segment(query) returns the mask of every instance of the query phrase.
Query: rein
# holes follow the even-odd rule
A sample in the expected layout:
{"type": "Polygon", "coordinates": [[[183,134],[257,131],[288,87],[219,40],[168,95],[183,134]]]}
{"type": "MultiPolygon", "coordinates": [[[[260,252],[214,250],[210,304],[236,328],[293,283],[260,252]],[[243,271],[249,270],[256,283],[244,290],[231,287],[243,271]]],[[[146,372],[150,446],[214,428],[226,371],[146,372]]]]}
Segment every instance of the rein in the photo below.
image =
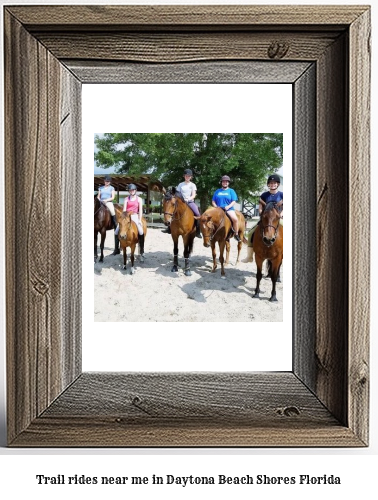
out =
{"type": "Polygon", "coordinates": [[[104,203],[100,201],[100,205],[98,209],[97,209],[95,213],[94,211],[94,217],[103,207],[106,208],[108,211],[108,209],[104,203]]]}
{"type": "MultiPolygon", "coordinates": [[[[218,227],[209,237],[210,242],[211,242],[219,230],[224,227],[224,221],[226,216],[224,211],[222,209],[223,215],[223,217],[218,227]]],[[[213,224],[213,230],[214,228],[214,222],[213,224]]]]}
{"type": "MultiPolygon", "coordinates": [[[[280,220],[278,220],[278,222],[277,227],[271,224],[265,225],[260,224],[260,232],[262,237],[263,237],[265,229],[270,227],[274,229],[275,231],[274,236],[276,239],[280,223],[280,220]]],[[[261,217],[261,223],[262,221],[262,215],[261,217]]],[[[265,242],[264,243],[265,245],[265,242]]]]}
{"type": "Polygon", "coordinates": [[[171,216],[171,222],[173,221],[177,221],[181,220],[184,216],[188,207],[186,203],[185,204],[185,208],[181,216],[177,218],[174,218],[175,213],[176,215],[177,209],[177,198],[174,204],[175,209],[174,210],[171,214],[171,212],[164,212],[164,215],[168,215],[171,216]]]}

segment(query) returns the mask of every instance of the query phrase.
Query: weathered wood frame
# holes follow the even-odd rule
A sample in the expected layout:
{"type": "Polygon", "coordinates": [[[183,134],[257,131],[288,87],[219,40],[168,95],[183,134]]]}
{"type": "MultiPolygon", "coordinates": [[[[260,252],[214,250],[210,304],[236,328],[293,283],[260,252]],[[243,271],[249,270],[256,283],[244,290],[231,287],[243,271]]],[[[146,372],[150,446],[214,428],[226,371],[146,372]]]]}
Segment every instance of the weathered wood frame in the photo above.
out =
{"type": "Polygon", "coordinates": [[[363,195],[369,177],[370,35],[370,9],[363,6],[38,6],[7,6],[4,10],[5,34],[5,166],[7,318],[7,386],[8,444],[12,446],[368,446],[369,342],[369,224],[350,225],[354,219],[369,220],[369,203],[363,195]],[[81,373],[81,233],[80,210],[81,144],[80,95],[82,82],[234,81],[256,82],[265,80],[293,83],[294,111],[294,228],[294,320],[293,371],[286,373],[81,373]]]}

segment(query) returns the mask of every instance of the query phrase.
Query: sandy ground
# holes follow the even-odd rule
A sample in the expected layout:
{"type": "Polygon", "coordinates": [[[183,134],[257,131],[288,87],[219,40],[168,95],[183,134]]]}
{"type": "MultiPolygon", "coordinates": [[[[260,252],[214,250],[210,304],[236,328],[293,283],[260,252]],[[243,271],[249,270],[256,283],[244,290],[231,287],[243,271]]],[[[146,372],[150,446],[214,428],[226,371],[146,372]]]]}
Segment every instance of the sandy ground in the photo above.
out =
{"type": "MultiPolygon", "coordinates": [[[[211,273],[212,265],[211,249],[203,246],[202,240],[195,238],[193,253],[191,259],[192,276],[188,277],[183,274],[184,264],[182,239],[179,240],[179,261],[180,267],[178,273],[171,272],[173,260],[173,242],[170,235],[162,233],[161,229],[148,227],[145,245],[145,262],[140,264],[138,256],[135,261],[135,275],[130,274],[130,260],[128,254],[127,269],[123,269],[123,255],[112,256],[114,236],[112,231],[108,231],[105,243],[104,263],[94,263],[94,321],[99,322],[124,322],[128,321],[153,322],[176,322],[180,321],[195,322],[269,322],[282,321],[283,315],[282,311],[283,283],[277,284],[277,294],[278,302],[272,303],[268,300],[271,294],[271,279],[263,279],[260,286],[262,292],[259,299],[252,298],[256,282],[256,263],[240,263],[235,267],[237,252],[237,241],[231,240],[230,264],[225,268],[226,279],[221,279],[220,263],[215,273],[211,273]]],[[[243,245],[241,259],[246,258],[247,246],[243,245]]],[[[281,278],[283,282],[283,264],[281,270],[281,278]]]]}

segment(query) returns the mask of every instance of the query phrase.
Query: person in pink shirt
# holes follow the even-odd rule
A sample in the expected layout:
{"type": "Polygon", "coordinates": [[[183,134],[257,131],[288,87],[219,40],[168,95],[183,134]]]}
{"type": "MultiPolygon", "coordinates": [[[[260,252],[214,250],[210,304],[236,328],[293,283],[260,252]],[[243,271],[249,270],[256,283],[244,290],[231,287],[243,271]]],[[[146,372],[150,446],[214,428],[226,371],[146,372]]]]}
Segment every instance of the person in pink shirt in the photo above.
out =
{"type": "MultiPolygon", "coordinates": [[[[142,257],[144,253],[144,233],[142,223],[141,221],[143,216],[142,199],[137,194],[137,189],[135,184],[129,184],[128,188],[129,192],[129,196],[126,197],[124,201],[123,212],[127,212],[131,213],[131,220],[137,225],[139,237],[140,253],[142,257]]],[[[117,235],[119,231],[119,225],[114,233],[117,235]]]]}

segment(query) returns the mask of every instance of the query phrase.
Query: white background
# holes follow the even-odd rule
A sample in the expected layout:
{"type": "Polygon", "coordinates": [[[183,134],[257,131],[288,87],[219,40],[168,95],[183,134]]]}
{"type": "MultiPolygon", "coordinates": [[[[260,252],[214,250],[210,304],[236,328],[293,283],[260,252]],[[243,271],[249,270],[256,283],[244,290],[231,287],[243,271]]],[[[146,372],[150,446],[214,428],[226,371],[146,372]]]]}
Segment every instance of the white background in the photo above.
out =
{"type": "MultiPolygon", "coordinates": [[[[92,202],[93,191],[88,189],[93,179],[93,140],[95,132],[169,133],[213,132],[284,133],[284,171],[285,209],[291,214],[292,144],[292,85],[286,84],[255,85],[221,84],[216,85],[170,84],[154,85],[83,85],[83,221],[88,218],[88,209],[92,202]]],[[[285,260],[283,312],[283,322],[271,323],[230,323],[221,325],[216,323],[150,323],[114,322],[100,323],[94,321],[93,302],[85,301],[83,305],[83,371],[290,371],[292,367],[292,283],[291,260],[292,222],[290,217],[285,220],[285,260]],[[131,356],[126,353],[142,353],[144,356],[131,356]]],[[[93,296],[93,273],[92,250],[91,246],[83,246],[83,297],[93,296]]],[[[140,289],[140,308],[134,315],[141,318],[148,305],[143,300],[143,290],[140,289]]],[[[92,228],[88,225],[83,225],[83,241],[92,241],[92,228]]],[[[125,275],[125,288],[129,276],[125,275]]]]}
{"type": "MultiPolygon", "coordinates": [[[[41,499],[66,499],[68,494],[73,500],[89,496],[93,499],[103,499],[105,495],[113,499],[123,499],[137,494],[139,499],[154,496],[164,498],[213,498],[224,498],[236,495],[241,499],[262,498],[281,498],[301,499],[305,496],[309,499],[354,499],[359,497],[372,498],[376,491],[378,419],[377,404],[377,345],[376,326],[371,329],[371,432],[370,447],[366,449],[186,449],[179,450],[163,449],[119,449],[17,450],[5,448],[5,419],[4,402],[5,386],[4,371],[1,372],[0,388],[3,392],[1,409],[0,490],[3,498],[26,496],[41,499]],[[134,475],[145,476],[155,474],[198,475],[227,474],[232,475],[259,474],[296,476],[300,474],[321,475],[325,473],[339,475],[342,480],[342,486],[266,486],[261,488],[244,486],[208,487],[188,487],[162,486],[159,490],[146,487],[139,490],[113,486],[109,489],[80,486],[67,488],[63,486],[37,486],[35,480],[35,474],[55,475],[59,473],[68,475],[83,474],[94,476],[111,475],[115,476],[134,475]]],[[[372,116],[372,138],[377,137],[376,60],[377,40],[374,28],[378,20],[374,6],[372,12],[373,29],[372,116]]],[[[377,186],[377,141],[372,141],[371,186],[377,186]]],[[[377,294],[376,287],[371,288],[371,324],[377,326],[377,294]]],[[[210,4],[253,3],[239,0],[237,2],[216,0],[204,2],[185,2],[210,4]]],[[[374,257],[377,253],[377,236],[372,230],[371,253],[374,257]]],[[[360,1],[323,1],[322,4],[366,4],[360,1]]],[[[373,259],[370,271],[373,285],[377,278],[377,265],[373,259]]],[[[2,325],[1,359],[5,360],[4,319],[2,325]]],[[[2,279],[4,276],[4,246],[0,254],[2,279]]],[[[291,4],[314,4],[313,0],[309,2],[291,0],[291,4]]],[[[286,4],[277,0],[273,2],[258,1],[259,4],[286,4]]],[[[376,194],[372,188],[372,210],[375,206],[376,194]]],[[[66,1],[62,4],[86,3],[66,1]]],[[[366,189],[368,194],[370,187],[367,179],[366,189]]],[[[92,0],[92,4],[105,3],[92,0]]],[[[126,3],[113,0],[113,4],[126,3]]],[[[11,4],[24,3],[12,0],[11,4]]],[[[4,215],[1,221],[4,228],[4,215]]]]}

